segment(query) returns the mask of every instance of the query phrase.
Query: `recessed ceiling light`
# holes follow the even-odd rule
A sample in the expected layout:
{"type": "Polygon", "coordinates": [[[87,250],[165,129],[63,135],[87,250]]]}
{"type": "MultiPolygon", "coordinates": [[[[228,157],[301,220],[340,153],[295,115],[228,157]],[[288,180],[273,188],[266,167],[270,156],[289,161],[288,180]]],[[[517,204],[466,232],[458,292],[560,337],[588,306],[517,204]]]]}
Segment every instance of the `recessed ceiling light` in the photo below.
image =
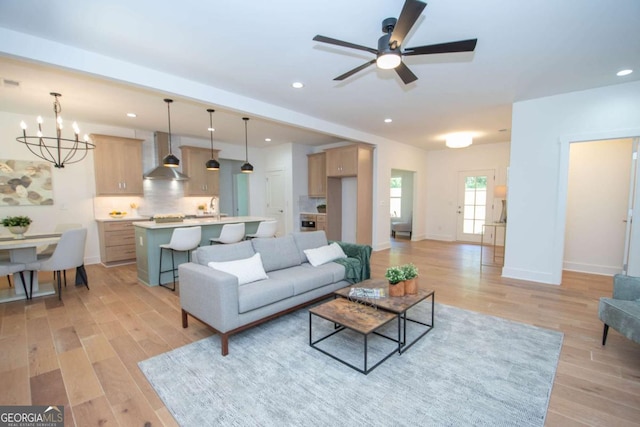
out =
{"type": "Polygon", "coordinates": [[[294,82],[293,84],[292,82],[292,87],[298,89],[303,88],[304,86],[304,84],[300,82],[294,82]]]}
{"type": "Polygon", "coordinates": [[[391,123],[393,120],[390,118],[385,118],[384,121],[386,123],[391,123]]]}
{"type": "Polygon", "coordinates": [[[630,74],[634,71],[631,69],[625,69],[616,73],[617,76],[625,76],[630,74]]]}
{"type": "Polygon", "coordinates": [[[138,116],[134,113],[127,113],[126,115],[128,116],[126,117],[135,118],[138,116]]]}
{"type": "Polygon", "coordinates": [[[209,127],[207,130],[210,132],[214,132],[215,130],[215,128],[209,127]]]}
{"type": "Polygon", "coordinates": [[[266,143],[267,142],[271,142],[271,138],[265,138],[266,143]]]}

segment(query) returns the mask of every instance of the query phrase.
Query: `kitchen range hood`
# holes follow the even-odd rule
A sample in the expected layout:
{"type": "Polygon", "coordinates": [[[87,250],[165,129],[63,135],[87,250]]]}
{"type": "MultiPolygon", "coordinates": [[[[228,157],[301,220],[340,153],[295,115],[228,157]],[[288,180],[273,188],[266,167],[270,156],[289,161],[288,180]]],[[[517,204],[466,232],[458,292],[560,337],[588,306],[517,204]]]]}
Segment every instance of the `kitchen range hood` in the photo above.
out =
{"type": "Polygon", "coordinates": [[[159,180],[175,180],[180,181],[189,180],[188,176],[178,171],[177,168],[162,166],[162,160],[166,154],[168,154],[167,148],[169,135],[167,133],[156,131],[155,134],[155,147],[158,166],[143,175],[144,179],[159,180]]]}

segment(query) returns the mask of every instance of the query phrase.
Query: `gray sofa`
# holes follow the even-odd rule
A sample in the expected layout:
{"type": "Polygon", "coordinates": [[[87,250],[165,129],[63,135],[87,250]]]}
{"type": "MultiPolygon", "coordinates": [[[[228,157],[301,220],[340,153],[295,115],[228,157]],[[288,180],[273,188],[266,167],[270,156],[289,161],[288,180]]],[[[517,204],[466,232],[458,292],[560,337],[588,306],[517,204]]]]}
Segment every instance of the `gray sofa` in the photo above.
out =
{"type": "Polygon", "coordinates": [[[192,262],[181,264],[179,268],[180,297],[183,328],[188,327],[188,314],[211,327],[221,336],[222,355],[228,355],[228,336],[328,297],[336,290],[348,286],[352,283],[369,278],[370,274],[369,259],[372,247],[338,242],[348,258],[314,267],[308,262],[304,250],[328,245],[324,231],[295,233],[279,238],[258,238],[234,244],[203,246],[193,252],[192,262]],[[268,278],[239,286],[237,276],[209,267],[208,262],[224,262],[251,258],[256,253],[260,253],[263,266],[268,278]]]}
{"type": "Polygon", "coordinates": [[[609,327],[612,327],[623,335],[639,344],[640,342],[640,277],[627,276],[618,274],[614,276],[613,298],[600,297],[599,310],[599,317],[604,323],[602,345],[605,345],[609,327]]]}

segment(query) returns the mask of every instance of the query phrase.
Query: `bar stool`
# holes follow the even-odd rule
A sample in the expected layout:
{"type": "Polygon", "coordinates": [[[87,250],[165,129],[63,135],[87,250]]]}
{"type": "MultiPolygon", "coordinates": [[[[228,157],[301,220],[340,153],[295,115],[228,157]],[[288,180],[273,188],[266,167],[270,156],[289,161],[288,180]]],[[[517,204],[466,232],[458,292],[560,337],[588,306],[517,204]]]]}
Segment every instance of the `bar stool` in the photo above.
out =
{"type": "Polygon", "coordinates": [[[277,229],[277,220],[271,221],[261,221],[258,226],[256,233],[246,235],[246,239],[259,238],[270,238],[275,236],[277,229]]]}
{"type": "Polygon", "coordinates": [[[245,223],[238,223],[236,224],[224,224],[221,230],[219,237],[210,239],[211,244],[215,244],[219,243],[226,244],[235,243],[239,242],[243,240],[245,235],[245,223]]]}
{"type": "Polygon", "coordinates": [[[201,239],[201,226],[195,226],[193,227],[182,227],[174,229],[169,243],[159,245],[160,249],[159,274],[159,285],[171,290],[175,292],[176,284],[176,273],[177,269],[174,258],[174,252],[187,252],[187,261],[190,262],[190,252],[199,246],[201,239]],[[163,271],[162,268],[162,260],[163,250],[171,250],[172,265],[172,269],[163,271]],[[166,272],[172,272],[173,278],[173,286],[172,288],[162,283],[162,273],[166,272]]]}

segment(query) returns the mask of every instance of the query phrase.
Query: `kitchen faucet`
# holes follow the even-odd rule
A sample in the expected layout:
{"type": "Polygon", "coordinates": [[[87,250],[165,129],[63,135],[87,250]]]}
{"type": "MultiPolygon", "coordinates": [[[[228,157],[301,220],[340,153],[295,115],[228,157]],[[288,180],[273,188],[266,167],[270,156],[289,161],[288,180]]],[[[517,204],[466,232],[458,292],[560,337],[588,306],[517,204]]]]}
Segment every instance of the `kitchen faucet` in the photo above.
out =
{"type": "Polygon", "coordinates": [[[214,214],[215,215],[217,220],[220,220],[219,203],[219,197],[215,196],[212,196],[209,203],[210,213],[214,214]]]}

